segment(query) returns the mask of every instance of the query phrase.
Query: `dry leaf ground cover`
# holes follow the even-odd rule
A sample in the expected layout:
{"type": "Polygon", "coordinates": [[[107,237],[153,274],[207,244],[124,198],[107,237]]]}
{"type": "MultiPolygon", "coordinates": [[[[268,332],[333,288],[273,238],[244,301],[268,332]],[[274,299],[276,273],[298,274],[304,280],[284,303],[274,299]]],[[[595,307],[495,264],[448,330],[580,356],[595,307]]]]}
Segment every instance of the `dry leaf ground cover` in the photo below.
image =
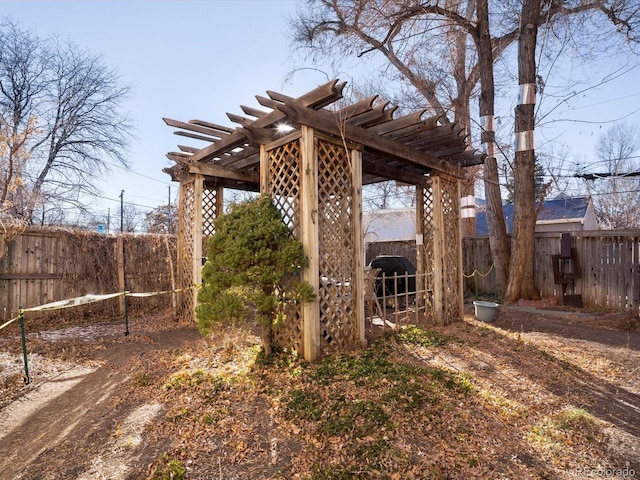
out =
{"type": "MultiPolygon", "coordinates": [[[[620,315],[502,308],[496,321],[490,325],[474,320],[470,305],[464,320],[445,327],[405,327],[383,332],[372,327],[369,347],[309,364],[284,353],[267,362],[260,357],[257,336],[231,327],[210,338],[203,338],[189,325],[182,325],[165,318],[134,322],[130,337],[123,337],[117,324],[106,324],[79,339],[61,332],[34,334],[29,340],[32,357],[53,368],[35,367],[34,386],[22,387],[18,372],[8,372],[20,353],[12,337],[0,338],[3,378],[0,470],[9,478],[24,479],[348,479],[352,478],[423,479],[517,479],[638,478],[640,470],[640,335],[637,330],[620,330],[620,315]],[[62,377],[65,388],[37,396],[62,377]],[[38,383],[37,376],[55,380],[38,383]]],[[[634,327],[632,318],[624,326],[634,327]]]]}

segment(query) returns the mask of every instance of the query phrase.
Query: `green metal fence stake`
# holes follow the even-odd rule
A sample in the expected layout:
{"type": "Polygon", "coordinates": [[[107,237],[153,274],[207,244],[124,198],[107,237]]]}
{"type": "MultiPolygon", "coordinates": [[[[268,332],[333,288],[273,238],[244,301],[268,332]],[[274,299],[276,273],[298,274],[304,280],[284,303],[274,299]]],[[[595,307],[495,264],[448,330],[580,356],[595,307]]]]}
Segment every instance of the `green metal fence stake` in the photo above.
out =
{"type": "Polygon", "coordinates": [[[30,383],[30,379],[28,365],[26,343],[25,327],[24,320],[24,312],[21,305],[19,308],[19,317],[21,332],[21,337],[23,353],[24,369],[25,371],[24,384],[27,385],[30,383]]]}
{"type": "Polygon", "coordinates": [[[128,311],[127,293],[125,290],[124,295],[124,307],[125,327],[125,336],[128,336],[130,332],[129,332],[128,311]]]}

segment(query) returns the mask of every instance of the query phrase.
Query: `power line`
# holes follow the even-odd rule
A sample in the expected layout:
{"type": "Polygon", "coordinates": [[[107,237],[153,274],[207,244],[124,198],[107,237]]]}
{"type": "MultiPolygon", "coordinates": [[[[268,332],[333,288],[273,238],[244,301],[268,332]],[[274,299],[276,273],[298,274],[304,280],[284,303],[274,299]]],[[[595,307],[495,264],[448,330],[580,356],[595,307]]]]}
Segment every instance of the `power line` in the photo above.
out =
{"type": "Polygon", "coordinates": [[[103,162],[107,164],[120,170],[125,173],[130,173],[141,177],[146,178],[165,185],[171,185],[171,183],[143,174],[132,169],[130,169],[112,162],[105,161],[103,162]]]}
{"type": "Polygon", "coordinates": [[[577,178],[582,178],[588,180],[594,180],[602,178],[615,177],[623,177],[621,178],[629,177],[633,177],[640,176],[640,171],[634,171],[636,172],[622,173],[609,172],[603,173],[585,173],[581,174],[575,173],[577,174],[572,175],[577,178]]]}
{"type": "MultiPolygon", "coordinates": [[[[134,202],[124,200],[126,204],[142,208],[144,208],[152,210],[161,206],[166,205],[166,203],[160,203],[159,205],[153,206],[139,204],[134,202]]],[[[116,202],[120,202],[120,200],[118,197],[117,199],[104,196],[100,195],[94,195],[95,198],[99,198],[105,200],[116,202]]]]}

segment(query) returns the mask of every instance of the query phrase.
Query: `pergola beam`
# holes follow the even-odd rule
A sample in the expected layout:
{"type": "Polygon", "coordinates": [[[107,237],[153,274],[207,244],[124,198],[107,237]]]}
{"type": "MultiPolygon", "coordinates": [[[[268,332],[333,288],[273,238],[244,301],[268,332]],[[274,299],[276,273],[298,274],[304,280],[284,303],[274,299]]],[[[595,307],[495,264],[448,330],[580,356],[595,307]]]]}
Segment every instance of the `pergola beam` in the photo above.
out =
{"type": "Polygon", "coordinates": [[[218,177],[233,180],[256,184],[259,184],[259,172],[243,171],[234,170],[212,164],[195,163],[189,165],[189,172],[200,174],[207,176],[218,177]]]}
{"type": "Polygon", "coordinates": [[[434,169],[456,177],[460,177],[459,168],[447,162],[432,155],[386,139],[370,132],[366,129],[348,123],[340,124],[337,118],[331,113],[323,110],[317,111],[311,110],[296,103],[292,103],[285,105],[274,102],[274,106],[287,115],[294,122],[307,125],[340,138],[345,137],[350,141],[361,144],[390,156],[400,162],[430,170],[434,169]]]}
{"type": "Polygon", "coordinates": [[[187,167],[190,173],[199,174],[203,175],[253,183],[259,183],[259,173],[250,171],[233,169],[222,166],[212,163],[198,163],[193,161],[193,155],[172,152],[167,154],[167,158],[187,167]]]}
{"type": "MultiPolygon", "coordinates": [[[[327,105],[334,102],[342,96],[342,90],[346,84],[346,81],[338,85],[337,80],[333,80],[299,97],[298,101],[305,106],[314,107],[321,105],[327,105]]],[[[194,161],[205,162],[219,156],[221,153],[243,145],[247,141],[245,136],[242,131],[235,130],[230,135],[202,149],[194,155],[194,161]]],[[[275,110],[270,113],[254,121],[253,128],[262,128],[267,127],[283,119],[285,116],[282,112],[275,110]]]]}
{"type": "Polygon", "coordinates": [[[382,177],[388,180],[395,180],[414,185],[428,186],[428,179],[422,174],[411,172],[401,168],[387,164],[384,160],[384,156],[379,159],[363,158],[363,170],[367,171],[368,175],[373,175],[382,177]]]}
{"type": "Polygon", "coordinates": [[[201,135],[193,133],[186,131],[177,131],[173,133],[176,135],[203,141],[211,143],[212,142],[216,140],[208,136],[201,135]]]}
{"type": "Polygon", "coordinates": [[[169,126],[186,130],[192,132],[203,134],[208,136],[213,137],[210,141],[217,140],[223,138],[229,134],[229,132],[222,131],[221,129],[214,128],[206,126],[179,121],[167,118],[163,118],[163,121],[169,126]]]}

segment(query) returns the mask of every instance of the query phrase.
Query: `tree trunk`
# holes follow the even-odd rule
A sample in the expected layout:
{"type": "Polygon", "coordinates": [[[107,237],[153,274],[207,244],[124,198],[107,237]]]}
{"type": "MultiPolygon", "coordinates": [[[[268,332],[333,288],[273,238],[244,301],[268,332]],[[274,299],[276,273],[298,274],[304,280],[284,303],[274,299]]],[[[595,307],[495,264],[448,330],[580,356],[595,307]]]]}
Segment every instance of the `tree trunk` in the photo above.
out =
{"type": "Polygon", "coordinates": [[[496,272],[496,290],[499,295],[503,295],[506,289],[510,258],[510,253],[502,204],[497,163],[495,155],[494,106],[494,96],[493,57],[489,24],[488,0],[479,0],[477,4],[477,35],[475,39],[479,58],[481,92],[479,102],[479,108],[483,126],[481,137],[487,156],[484,166],[484,185],[487,204],[487,221],[489,232],[490,248],[496,272]]]}
{"type": "Polygon", "coordinates": [[[265,358],[270,358],[272,354],[272,347],[273,331],[271,323],[266,321],[263,323],[262,338],[262,343],[264,355],[265,358]]]}
{"type": "Polygon", "coordinates": [[[496,274],[496,293],[500,296],[504,296],[507,287],[509,270],[511,258],[510,246],[506,231],[506,226],[502,204],[502,200],[499,183],[499,177],[496,157],[490,156],[485,160],[484,169],[484,182],[486,201],[486,207],[487,223],[489,230],[489,240],[491,253],[496,274]]]}
{"type": "Polygon", "coordinates": [[[535,55],[538,25],[541,8],[541,0],[524,0],[522,7],[518,48],[518,66],[520,90],[520,100],[515,110],[515,123],[516,147],[514,173],[514,227],[512,245],[512,255],[509,273],[509,281],[504,300],[509,303],[522,298],[537,298],[534,280],[534,240],[536,216],[535,203],[535,175],[534,122],[536,71],[535,55]]]}
{"type": "MultiPolygon", "coordinates": [[[[455,47],[454,57],[453,74],[456,84],[456,98],[453,103],[455,110],[454,122],[464,126],[466,136],[471,134],[470,94],[467,79],[467,54],[468,48],[467,44],[468,36],[467,31],[453,26],[454,43],[455,47]]],[[[475,186],[477,175],[477,169],[466,168],[461,186],[461,194],[463,198],[470,197],[475,198],[475,186]]],[[[470,211],[475,213],[474,207],[462,209],[461,227],[463,236],[476,235],[476,216],[466,215],[470,211]]],[[[464,18],[471,18],[475,9],[474,2],[467,2],[464,18]]],[[[446,5],[450,10],[458,12],[461,6],[461,0],[452,0],[446,5]]]]}

